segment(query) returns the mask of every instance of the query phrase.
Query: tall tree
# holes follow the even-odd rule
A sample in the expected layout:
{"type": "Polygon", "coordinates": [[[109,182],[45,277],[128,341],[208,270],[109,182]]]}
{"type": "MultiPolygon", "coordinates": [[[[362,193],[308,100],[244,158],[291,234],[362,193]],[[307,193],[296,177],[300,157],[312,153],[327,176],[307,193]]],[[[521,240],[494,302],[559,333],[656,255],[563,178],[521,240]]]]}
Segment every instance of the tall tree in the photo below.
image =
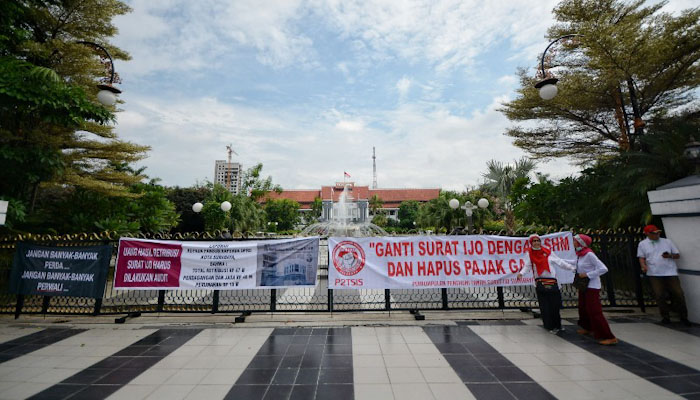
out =
{"type": "Polygon", "coordinates": [[[246,194],[254,201],[259,201],[264,197],[267,192],[273,191],[279,194],[282,190],[281,186],[273,183],[271,175],[263,179],[262,175],[263,163],[259,163],[245,171],[242,177],[242,193],[246,194]]]}
{"type": "Polygon", "coordinates": [[[277,230],[292,230],[298,223],[300,218],[299,211],[300,206],[298,202],[288,199],[273,199],[267,201],[264,208],[268,222],[277,222],[277,230]]]}
{"type": "Polygon", "coordinates": [[[373,216],[378,214],[382,208],[384,203],[382,199],[377,195],[375,193],[369,200],[369,206],[370,212],[373,216]]]}
{"type": "Polygon", "coordinates": [[[570,156],[584,162],[630,150],[643,150],[638,139],[646,130],[683,106],[692,104],[700,77],[698,60],[700,56],[700,8],[688,10],[676,16],[659,11],[666,2],[645,6],[645,0],[626,1],[612,0],[563,0],[554,10],[556,24],[547,32],[550,40],[569,34],[584,35],[571,40],[562,41],[547,54],[547,68],[559,79],[559,93],[553,100],[541,100],[533,84],[540,79],[524,69],[519,71],[521,86],[515,99],[504,104],[502,110],[511,121],[525,124],[512,126],[506,133],[515,139],[514,143],[536,158],[570,156]]]}
{"type": "Polygon", "coordinates": [[[95,83],[105,76],[105,65],[91,48],[75,43],[79,41],[96,42],[106,47],[115,59],[129,59],[126,53],[108,43],[108,39],[116,33],[112,18],[130,11],[126,5],[116,0],[9,0],[2,3],[0,10],[4,26],[0,30],[0,65],[2,80],[0,84],[0,163],[13,164],[16,171],[20,171],[30,179],[17,179],[6,183],[8,192],[12,193],[20,200],[31,204],[40,184],[54,184],[85,188],[112,196],[137,197],[129,188],[143,178],[118,170],[116,166],[142,159],[149,148],[119,140],[108,123],[113,120],[113,109],[107,109],[94,103],[97,90],[95,83]]]}
{"type": "Polygon", "coordinates": [[[530,173],[534,170],[535,162],[526,158],[522,158],[519,160],[515,160],[513,165],[504,163],[494,160],[487,161],[487,170],[482,176],[486,179],[482,187],[486,191],[495,195],[501,199],[505,207],[506,220],[505,218],[506,228],[510,231],[514,230],[515,224],[513,209],[513,205],[510,199],[511,190],[518,179],[526,179],[530,173]]]}
{"type": "Polygon", "coordinates": [[[419,210],[421,204],[418,201],[412,200],[400,202],[397,218],[398,216],[400,228],[409,229],[414,229],[417,223],[417,219],[419,210]]]}

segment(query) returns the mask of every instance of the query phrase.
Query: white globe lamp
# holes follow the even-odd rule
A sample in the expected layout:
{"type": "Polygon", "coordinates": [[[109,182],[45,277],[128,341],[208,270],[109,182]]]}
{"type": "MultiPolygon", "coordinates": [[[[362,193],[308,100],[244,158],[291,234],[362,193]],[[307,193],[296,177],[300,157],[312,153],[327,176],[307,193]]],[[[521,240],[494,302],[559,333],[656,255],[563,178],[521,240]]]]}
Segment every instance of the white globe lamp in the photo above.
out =
{"type": "Polygon", "coordinates": [[[544,100],[550,100],[557,96],[558,91],[557,86],[554,84],[548,84],[543,86],[539,89],[539,93],[540,97],[544,100]]]}
{"type": "Polygon", "coordinates": [[[452,198],[449,202],[449,207],[454,210],[456,210],[459,206],[459,200],[452,198]]]}
{"type": "Polygon", "coordinates": [[[232,206],[230,202],[226,201],[225,201],[221,203],[220,207],[222,211],[227,212],[230,210],[231,210],[232,206]]]}
{"type": "Polygon", "coordinates": [[[489,201],[485,198],[480,198],[477,203],[478,207],[482,209],[486,209],[489,205],[489,201]]]}
{"type": "Polygon", "coordinates": [[[102,104],[106,106],[110,106],[115,104],[117,99],[116,94],[109,90],[107,90],[103,89],[98,92],[97,97],[98,101],[102,104]]]}
{"type": "Polygon", "coordinates": [[[203,208],[203,204],[199,202],[192,204],[192,211],[196,213],[197,213],[201,212],[203,208]]]}

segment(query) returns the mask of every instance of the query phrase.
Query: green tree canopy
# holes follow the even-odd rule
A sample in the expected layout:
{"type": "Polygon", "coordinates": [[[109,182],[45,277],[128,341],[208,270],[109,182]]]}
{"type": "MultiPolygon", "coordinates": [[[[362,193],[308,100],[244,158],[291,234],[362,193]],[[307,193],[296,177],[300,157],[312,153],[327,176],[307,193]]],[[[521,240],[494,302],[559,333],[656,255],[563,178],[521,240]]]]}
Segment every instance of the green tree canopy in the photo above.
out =
{"type": "Polygon", "coordinates": [[[408,200],[400,203],[398,212],[399,226],[405,229],[414,229],[417,223],[417,219],[421,203],[417,201],[413,200],[408,200]]]}
{"type": "MultiPolygon", "coordinates": [[[[78,187],[56,186],[48,187],[39,194],[37,201],[38,205],[36,213],[32,214],[21,227],[32,231],[62,233],[115,231],[120,234],[145,232],[154,233],[168,232],[179,223],[179,217],[172,202],[168,200],[165,188],[158,184],[157,178],[144,182],[140,182],[130,185],[129,192],[135,197],[112,196],[78,187]]],[[[137,176],[144,176],[142,170],[135,170],[122,166],[117,169],[128,171],[137,176]]]]}
{"type": "Polygon", "coordinates": [[[268,222],[277,222],[277,230],[289,230],[294,229],[299,222],[300,217],[298,209],[299,211],[300,206],[298,202],[288,199],[273,199],[267,201],[264,208],[268,222]]]}
{"type": "Polygon", "coordinates": [[[177,211],[180,216],[180,222],[174,230],[176,232],[201,232],[205,231],[204,226],[204,222],[202,216],[192,210],[192,207],[195,203],[204,201],[210,195],[211,187],[196,185],[193,187],[183,187],[185,188],[176,187],[167,189],[167,197],[175,206],[177,211]]]}
{"type": "Polygon", "coordinates": [[[249,197],[254,201],[259,201],[264,197],[266,193],[271,192],[281,193],[283,190],[278,184],[273,184],[271,175],[265,178],[262,178],[263,163],[259,163],[245,171],[242,177],[242,193],[248,194],[249,197]]]}
{"type": "Polygon", "coordinates": [[[650,127],[662,121],[681,107],[691,104],[694,100],[699,79],[700,35],[700,8],[688,10],[676,16],[659,11],[665,2],[644,6],[645,0],[624,1],[616,0],[563,0],[554,10],[556,24],[547,32],[550,40],[572,33],[583,35],[572,40],[561,41],[547,53],[548,72],[559,78],[559,93],[554,99],[547,101],[541,99],[533,85],[540,78],[526,70],[519,70],[521,86],[515,99],[504,104],[501,111],[516,124],[505,133],[515,139],[514,143],[536,158],[571,156],[583,162],[591,161],[629,149],[640,149],[639,137],[650,127]]]}

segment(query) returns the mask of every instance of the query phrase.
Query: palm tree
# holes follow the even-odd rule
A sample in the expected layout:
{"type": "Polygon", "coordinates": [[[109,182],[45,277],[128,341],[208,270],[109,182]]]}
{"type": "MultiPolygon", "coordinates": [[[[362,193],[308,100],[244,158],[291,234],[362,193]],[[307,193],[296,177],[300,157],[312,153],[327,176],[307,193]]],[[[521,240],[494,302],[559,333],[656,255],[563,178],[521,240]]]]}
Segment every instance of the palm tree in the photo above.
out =
{"type": "Polygon", "coordinates": [[[483,174],[485,181],[482,187],[487,191],[495,195],[501,200],[504,205],[506,214],[505,223],[509,233],[513,233],[515,222],[513,212],[513,205],[509,198],[513,186],[517,179],[527,178],[536,166],[536,162],[524,157],[519,160],[515,160],[513,165],[509,164],[504,164],[493,159],[487,162],[487,172],[483,174]]]}
{"type": "Polygon", "coordinates": [[[377,215],[381,210],[383,206],[383,201],[379,196],[375,194],[369,200],[369,207],[371,215],[377,215]]]}

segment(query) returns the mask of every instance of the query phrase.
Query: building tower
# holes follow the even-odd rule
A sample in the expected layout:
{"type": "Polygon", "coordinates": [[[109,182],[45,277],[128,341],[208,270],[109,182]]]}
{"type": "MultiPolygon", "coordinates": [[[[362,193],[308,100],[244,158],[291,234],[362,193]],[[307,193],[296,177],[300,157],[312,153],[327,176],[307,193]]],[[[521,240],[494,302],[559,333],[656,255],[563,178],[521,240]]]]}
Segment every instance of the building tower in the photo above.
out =
{"type": "Polygon", "coordinates": [[[373,163],[373,180],[372,189],[377,189],[378,185],[377,184],[377,180],[376,161],[376,157],[375,148],[373,145],[373,157],[372,155],[373,163]]]}
{"type": "Polygon", "coordinates": [[[234,195],[237,195],[240,191],[242,176],[242,167],[240,163],[236,162],[232,162],[232,154],[239,155],[233,150],[231,145],[227,145],[227,160],[216,160],[215,165],[214,182],[222,185],[230,192],[234,195]]]}

